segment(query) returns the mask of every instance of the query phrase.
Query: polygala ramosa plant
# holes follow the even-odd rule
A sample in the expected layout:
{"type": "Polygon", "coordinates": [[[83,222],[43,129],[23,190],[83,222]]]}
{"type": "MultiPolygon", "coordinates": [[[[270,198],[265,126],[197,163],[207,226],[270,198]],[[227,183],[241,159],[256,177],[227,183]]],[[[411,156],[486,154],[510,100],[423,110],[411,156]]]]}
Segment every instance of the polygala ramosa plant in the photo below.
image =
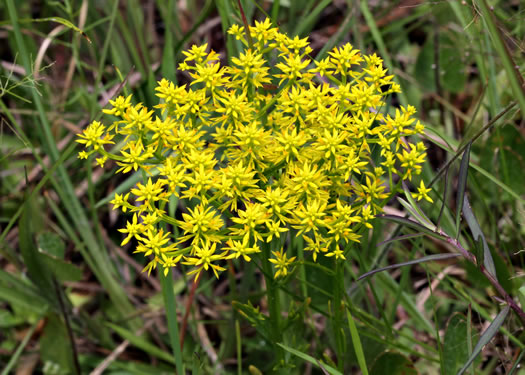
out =
{"type": "MultiPolygon", "coordinates": [[[[403,182],[420,173],[426,156],[423,142],[411,143],[406,136],[423,133],[424,125],[414,119],[415,107],[409,106],[396,109],[394,117],[381,113],[388,95],[401,91],[377,55],[363,55],[349,44],[334,49],[321,61],[311,61],[309,40],[283,34],[267,19],[249,28],[254,42],[245,40],[245,27],[233,25],[228,32],[245,45],[244,51],[231,59],[231,66],[221,66],[218,53],[207,50],[207,44],[190,47],[178,69],[191,77],[191,84],[178,86],[163,78],[155,89],[160,102],[153,111],[141,104],[133,104],[132,95],[109,101],[113,108],[102,110],[114,120],[109,126],[94,120],[79,136],[78,142],[86,147],[78,156],[84,159],[98,153],[97,163],[102,166],[111,158],[120,167],[116,173],[143,171],[145,178],[127,193],[116,195],[110,203],[133,216],[120,231],[125,235],[122,246],[134,238],[138,244],[135,251],[149,258],[148,273],[160,265],[165,273],[179,264],[191,266],[189,275],[211,270],[217,276],[224,271],[229,259],[236,258],[249,262],[254,258],[273,263],[274,277],[287,276],[297,259],[287,247],[285,240],[290,232],[305,239],[304,251],[310,251],[315,262],[320,255],[344,261],[351,243],[360,241],[361,235],[403,182]],[[179,219],[167,215],[166,204],[176,198],[184,211],[179,219]],[[119,154],[109,153],[104,146],[123,140],[119,154]],[[173,235],[165,224],[176,229],[180,236],[173,235]]],[[[427,189],[421,181],[415,198],[430,200],[427,189]]]]}

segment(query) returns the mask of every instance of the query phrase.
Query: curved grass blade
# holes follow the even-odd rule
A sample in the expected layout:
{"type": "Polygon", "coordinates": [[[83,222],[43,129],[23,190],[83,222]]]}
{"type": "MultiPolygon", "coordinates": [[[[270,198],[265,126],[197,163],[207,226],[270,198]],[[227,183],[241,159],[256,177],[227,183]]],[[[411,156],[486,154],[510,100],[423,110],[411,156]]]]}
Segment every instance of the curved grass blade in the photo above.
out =
{"type": "MultiPolygon", "coordinates": [[[[70,29],[80,34],[91,44],[92,42],[85,32],[79,28],[70,21],[61,17],[49,17],[45,18],[38,18],[34,19],[32,18],[28,18],[18,19],[18,22],[22,24],[24,23],[45,22],[53,22],[61,24],[70,29]]],[[[0,26],[10,24],[10,21],[4,21],[0,22],[0,26]]]]}
{"type": "Polygon", "coordinates": [[[33,335],[40,322],[40,319],[37,319],[36,321],[27,332],[19,346],[17,348],[14,354],[13,354],[1,373],[1,375],[8,375],[17,363],[19,359],[22,354],[24,349],[27,345],[30,339],[33,335]]]}
{"type": "Polygon", "coordinates": [[[368,371],[366,363],[366,358],[365,358],[362,346],[358,331],[354,320],[351,314],[349,309],[347,307],[347,317],[352,341],[359,366],[363,375],[368,375],[368,371]]]}
{"type": "MultiPolygon", "coordinates": [[[[514,107],[516,106],[517,102],[512,102],[495,116],[485,125],[470,139],[469,143],[473,143],[484,133],[493,126],[503,117],[514,107]]],[[[453,157],[448,160],[446,164],[442,166],[428,185],[428,187],[432,187],[433,185],[458,157],[463,153],[466,148],[468,144],[461,147],[454,153],[453,157]]],[[[453,150],[443,147],[443,144],[435,143],[440,147],[450,152],[454,152],[453,150]]],[[[515,193],[513,196],[517,196],[517,199],[521,200],[521,197],[515,193]]],[[[430,137],[429,139],[431,142],[432,140],[430,137]]]]}
{"type": "Polygon", "coordinates": [[[285,345],[281,343],[277,343],[277,345],[292,354],[321,368],[322,365],[322,369],[332,375],[341,375],[343,374],[334,368],[328,365],[323,363],[321,365],[320,361],[309,355],[297,350],[285,345]]]}
{"type": "Polygon", "coordinates": [[[408,202],[403,199],[398,197],[398,200],[401,204],[412,216],[418,223],[429,229],[433,231],[436,229],[435,225],[431,223],[429,219],[423,213],[423,216],[419,214],[421,210],[415,207],[412,203],[408,202]]]}
{"type": "Polygon", "coordinates": [[[148,340],[140,336],[135,333],[115,324],[108,322],[107,321],[106,325],[113,330],[120,336],[124,339],[129,341],[132,345],[142,350],[152,356],[174,365],[176,364],[174,359],[171,354],[150,343],[148,340]]]}
{"type": "Polygon", "coordinates": [[[494,337],[503,323],[510,310],[510,306],[508,304],[495,318],[486,330],[482,334],[478,342],[475,347],[471,356],[462,368],[457,375],[462,375],[469,367],[485,345],[494,337]]]}
{"type": "Polygon", "coordinates": [[[450,253],[446,254],[438,254],[427,256],[422,258],[400,263],[384,267],[370,271],[358,277],[357,282],[363,279],[376,273],[391,269],[399,268],[400,267],[410,265],[422,263],[430,261],[441,260],[453,258],[461,256],[461,253],[450,253]]]}
{"type": "Polygon", "coordinates": [[[378,215],[377,218],[383,219],[395,222],[406,226],[410,228],[423,233],[440,240],[446,240],[447,238],[446,236],[440,233],[434,231],[422,225],[415,221],[406,218],[401,216],[384,214],[386,215],[378,215]]]}
{"type": "Polygon", "coordinates": [[[409,203],[411,208],[416,212],[422,221],[418,220],[421,224],[426,226],[432,229],[434,231],[436,227],[432,222],[425,214],[421,209],[417,203],[412,196],[412,195],[405,182],[403,180],[402,184],[403,190],[408,202],[409,203]]]}
{"type": "Polygon", "coordinates": [[[393,242],[400,241],[413,238],[416,238],[424,235],[424,233],[414,233],[412,234],[408,234],[394,237],[378,243],[377,245],[378,247],[386,245],[393,242]]]}
{"type": "Polygon", "coordinates": [[[474,241],[478,243],[481,241],[481,243],[483,250],[482,255],[478,258],[477,256],[478,264],[483,264],[488,271],[495,277],[497,277],[495,265],[486,240],[484,235],[474,214],[473,213],[467,195],[463,202],[463,214],[472,233],[474,241]]]}
{"type": "Polygon", "coordinates": [[[525,353],[525,350],[521,350],[521,351],[518,357],[514,363],[512,367],[508,373],[508,375],[513,375],[517,369],[519,369],[523,357],[525,353]]]}
{"type": "Polygon", "coordinates": [[[465,196],[466,187],[468,174],[468,169],[470,158],[470,153],[472,142],[471,140],[466,146],[461,162],[459,174],[459,178],[457,191],[457,195],[456,222],[456,241],[459,237],[460,231],[459,229],[463,203],[465,196]]]}

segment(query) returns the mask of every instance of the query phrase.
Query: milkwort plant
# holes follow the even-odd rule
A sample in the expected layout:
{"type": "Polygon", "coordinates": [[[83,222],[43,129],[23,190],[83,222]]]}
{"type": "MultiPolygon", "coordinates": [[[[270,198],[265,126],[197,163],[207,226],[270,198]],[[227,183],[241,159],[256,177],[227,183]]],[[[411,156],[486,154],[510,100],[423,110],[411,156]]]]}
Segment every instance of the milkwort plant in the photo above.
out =
{"type": "MultiPolygon", "coordinates": [[[[401,183],[419,174],[426,157],[424,142],[413,143],[406,137],[423,133],[424,126],[413,118],[414,106],[400,107],[393,116],[383,114],[388,95],[401,92],[378,56],[363,54],[349,44],[334,48],[325,59],[314,61],[310,58],[311,49],[307,38],[288,37],[266,19],[246,29],[235,24],[227,31],[246,46],[244,51],[231,59],[231,66],[221,66],[218,53],[208,50],[207,44],[190,47],[178,69],[192,77],[189,85],[179,85],[162,78],[155,90],[160,103],[153,109],[132,102],[132,95],[109,101],[113,107],[102,111],[113,119],[108,125],[94,120],[79,136],[78,142],[86,147],[78,156],[86,160],[97,154],[96,162],[102,166],[111,159],[119,166],[117,173],[143,172],[144,179],[127,193],[117,194],[111,202],[114,208],[130,213],[130,219],[121,231],[124,235],[122,246],[135,238],[137,245],[135,251],[147,257],[148,263],[144,270],[149,273],[160,267],[166,275],[173,266],[184,265],[198,278],[204,271],[212,271],[216,277],[237,259],[247,262],[255,260],[267,278],[267,287],[271,290],[272,278],[286,277],[302,260],[302,250],[310,253],[314,263],[321,256],[334,259],[334,269],[342,270],[352,244],[358,242],[387,202],[399,189],[401,183]],[[286,239],[291,235],[304,239],[300,257],[289,249],[286,239]],[[184,211],[179,218],[168,216],[166,206],[170,200],[176,200],[184,211]],[[113,154],[104,147],[118,141],[122,147],[113,154]]],[[[413,197],[432,201],[422,181],[413,197]]],[[[281,314],[275,303],[269,315],[281,314]]]]}

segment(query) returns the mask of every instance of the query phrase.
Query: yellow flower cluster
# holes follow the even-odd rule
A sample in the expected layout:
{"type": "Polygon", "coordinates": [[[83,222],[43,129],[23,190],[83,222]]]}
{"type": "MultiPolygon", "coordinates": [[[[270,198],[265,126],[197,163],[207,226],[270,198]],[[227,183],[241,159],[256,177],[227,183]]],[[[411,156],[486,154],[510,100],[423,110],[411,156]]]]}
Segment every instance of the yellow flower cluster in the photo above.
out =
{"type": "MultiPolygon", "coordinates": [[[[319,254],[343,260],[349,243],[359,241],[362,232],[395,192],[402,181],[420,173],[426,155],[423,143],[409,143],[405,137],[423,132],[423,126],[413,118],[416,109],[411,106],[398,108],[393,116],[383,114],[387,95],[401,91],[378,57],[363,55],[349,44],[333,49],[324,60],[316,61],[310,59],[311,48],[306,38],[289,38],[266,20],[250,27],[253,45],[246,40],[244,27],[233,25],[228,32],[247,47],[239,56],[231,58],[231,66],[221,66],[218,53],[207,51],[207,45],[195,46],[184,53],[185,58],[178,68],[191,77],[191,84],[178,86],[163,78],[155,91],[160,100],[156,112],[133,102],[131,97],[119,97],[111,102],[112,108],[103,112],[117,118],[108,128],[96,120],[78,137],[87,148],[78,155],[83,159],[96,152],[100,154],[99,165],[111,158],[119,167],[118,172],[144,171],[145,179],[126,194],[117,194],[112,202],[115,208],[131,212],[133,217],[121,231],[126,235],[122,245],[134,238],[138,244],[136,250],[151,260],[145,269],[149,272],[160,264],[165,272],[180,263],[191,266],[190,275],[211,269],[217,276],[229,259],[242,258],[245,262],[267,253],[276,270],[275,277],[287,275],[295,258],[286,245],[288,235],[302,236],[315,262],[319,254]],[[165,205],[175,199],[183,213],[177,218],[168,216],[165,205]],[[124,146],[115,154],[108,152],[103,146],[118,138],[124,146]],[[176,227],[177,237],[166,229],[176,227]]],[[[419,190],[419,197],[426,197],[426,191],[419,190]]]]}

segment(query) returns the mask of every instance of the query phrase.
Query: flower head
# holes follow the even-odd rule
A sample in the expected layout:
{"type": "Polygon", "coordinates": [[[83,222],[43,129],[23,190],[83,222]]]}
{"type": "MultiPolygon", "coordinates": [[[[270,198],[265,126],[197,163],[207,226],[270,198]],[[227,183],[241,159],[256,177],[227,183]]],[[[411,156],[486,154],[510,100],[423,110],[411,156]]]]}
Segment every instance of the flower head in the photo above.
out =
{"type": "MultiPolygon", "coordinates": [[[[233,25],[227,32],[245,47],[227,66],[222,65],[219,54],[209,49],[208,44],[195,45],[183,52],[184,58],[178,67],[190,79],[184,84],[178,85],[163,78],[154,90],[159,102],[153,109],[133,100],[133,96],[118,96],[103,113],[113,116],[109,127],[95,120],[78,136],[77,142],[86,148],[78,153],[83,160],[94,153],[100,154],[96,160],[99,166],[112,159],[118,167],[117,172],[128,173],[140,172],[144,178],[129,190],[116,194],[111,202],[114,208],[134,215],[120,231],[125,235],[121,245],[136,241],[136,250],[150,259],[144,270],[150,272],[157,267],[166,274],[180,263],[190,268],[188,273],[200,276],[203,271],[212,271],[217,278],[229,263],[257,260],[274,264],[276,277],[286,276],[295,258],[287,255],[290,236],[302,237],[315,262],[321,255],[344,262],[346,249],[364,236],[363,232],[372,227],[374,218],[398,189],[397,184],[419,175],[426,157],[425,145],[421,142],[411,143],[408,137],[423,132],[424,126],[414,118],[416,110],[413,106],[394,108],[386,104],[388,94],[401,91],[377,55],[365,55],[348,43],[332,49],[324,59],[312,60],[308,38],[288,37],[267,19],[248,27],[252,41],[246,41],[245,26],[233,25]],[[264,257],[263,246],[273,246],[270,259],[264,257]],[[106,151],[103,146],[117,142],[116,151],[106,151]]],[[[412,197],[432,202],[422,181],[412,197]]]]}

